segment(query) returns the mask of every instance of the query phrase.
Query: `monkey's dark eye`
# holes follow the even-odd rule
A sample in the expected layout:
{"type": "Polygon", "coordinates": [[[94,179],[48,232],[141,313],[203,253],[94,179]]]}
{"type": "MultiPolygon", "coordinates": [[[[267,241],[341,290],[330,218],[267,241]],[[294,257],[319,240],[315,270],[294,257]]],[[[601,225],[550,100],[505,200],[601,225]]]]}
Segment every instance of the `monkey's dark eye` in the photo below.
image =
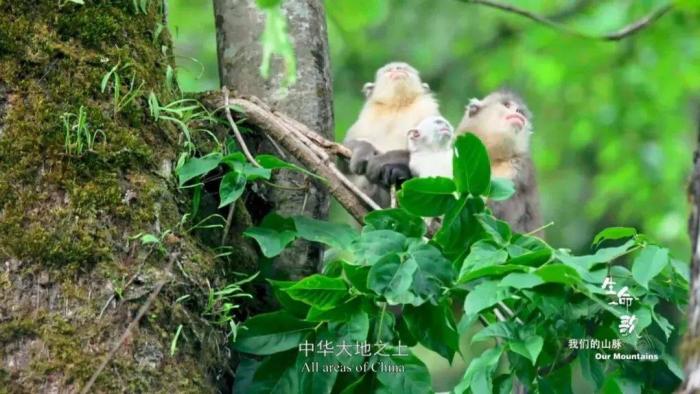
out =
{"type": "Polygon", "coordinates": [[[505,101],[502,103],[506,108],[510,108],[512,106],[511,102],[507,101],[505,101]]]}
{"type": "Polygon", "coordinates": [[[518,108],[517,107],[516,112],[524,116],[526,116],[525,113],[525,112],[522,108],[518,108]]]}

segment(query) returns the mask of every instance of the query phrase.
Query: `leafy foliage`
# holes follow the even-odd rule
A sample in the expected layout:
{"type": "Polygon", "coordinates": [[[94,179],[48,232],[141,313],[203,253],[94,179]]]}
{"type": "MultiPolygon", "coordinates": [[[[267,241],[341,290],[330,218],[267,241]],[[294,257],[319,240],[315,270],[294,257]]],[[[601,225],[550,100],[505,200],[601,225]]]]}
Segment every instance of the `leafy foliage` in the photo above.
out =
{"type": "Polygon", "coordinates": [[[239,368],[236,389],[245,392],[326,392],[362,393],[395,391],[425,393],[432,389],[427,367],[406,348],[419,343],[449,360],[459,351],[458,337],[478,319],[485,327],[471,339],[475,342],[498,338],[498,345],[484,352],[470,363],[454,393],[488,393],[511,387],[515,378],[535,392],[570,392],[572,365],[580,364],[584,375],[599,391],[633,384],[646,390],[669,391],[681,376],[668,344],[679,331],[670,322],[668,304],[683,308],[688,287],[687,277],[670,260],[667,249],[653,244],[632,229],[610,228],[595,237],[596,252],[589,255],[572,255],[569,251],[552,247],[536,237],[512,232],[508,224],[493,217],[482,200],[491,193],[488,159],[479,140],[466,135],[458,138],[453,163],[469,175],[457,181],[445,178],[416,179],[405,183],[399,194],[402,207],[371,212],[360,232],[347,226],[300,217],[286,218],[270,213],[260,226],[249,229],[245,234],[257,241],[266,257],[276,256],[296,237],[322,243],[334,249],[322,273],[293,282],[270,281],[282,310],[252,317],[241,326],[234,347],[244,353],[266,356],[262,361],[244,361],[239,368]],[[592,351],[568,347],[571,340],[620,340],[620,353],[652,353],[662,356],[657,363],[631,363],[618,360],[596,360],[592,351]],[[629,289],[635,302],[627,307],[612,304],[605,284],[608,279],[629,289]],[[444,215],[442,227],[432,239],[425,238],[426,228],[421,217],[444,215]],[[620,317],[632,313],[639,319],[631,336],[619,332],[620,317]],[[372,351],[355,353],[355,345],[368,342],[372,351]],[[353,353],[337,353],[339,344],[352,344],[353,353]],[[426,210],[424,205],[436,205],[437,198],[447,209],[426,210]],[[510,373],[505,374],[496,367],[503,362],[510,364],[510,373]],[[624,264],[627,255],[634,256],[631,270],[624,264]],[[336,345],[335,351],[328,351],[329,343],[336,345]]]}

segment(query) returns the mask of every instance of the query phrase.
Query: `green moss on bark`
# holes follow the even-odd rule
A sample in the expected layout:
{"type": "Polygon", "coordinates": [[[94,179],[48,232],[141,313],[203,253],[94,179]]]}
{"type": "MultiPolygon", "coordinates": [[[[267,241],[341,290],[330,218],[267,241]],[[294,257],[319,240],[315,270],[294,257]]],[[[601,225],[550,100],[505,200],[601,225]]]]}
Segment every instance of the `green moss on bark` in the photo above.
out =
{"type": "Polygon", "coordinates": [[[164,103],[176,97],[165,88],[164,77],[172,52],[160,50],[170,42],[166,31],[154,40],[153,34],[161,20],[158,1],[150,1],[148,14],[134,12],[132,0],[88,0],[84,6],[68,2],[61,8],[56,0],[26,1],[0,0],[0,61],[0,263],[5,263],[6,271],[0,271],[0,315],[11,317],[0,322],[0,360],[31,360],[17,367],[0,365],[0,387],[7,381],[22,381],[19,391],[48,392],[51,384],[67,392],[83,385],[163,275],[174,275],[171,283],[96,383],[97,392],[210,392],[215,384],[212,371],[220,369],[224,357],[215,350],[225,342],[223,335],[198,317],[198,310],[171,310],[176,297],[201,292],[207,282],[215,285],[222,268],[209,252],[187,235],[169,241],[168,247],[180,249],[180,265],[175,273],[163,273],[164,257],[135,247],[129,237],[139,232],[158,233],[177,226],[181,216],[176,199],[173,180],[159,176],[162,160],[173,160],[177,153],[177,129],[155,123],[149,116],[146,95],[153,90],[164,103]],[[75,112],[84,105],[91,130],[101,129],[107,137],[81,156],[65,153],[62,113],[75,112]],[[127,77],[133,72],[145,93],[115,115],[111,94],[99,91],[102,77],[116,64],[131,64],[127,77]],[[170,358],[168,346],[178,325],[183,323],[193,336],[180,344],[179,354],[170,358]],[[138,278],[127,290],[123,301],[106,304],[116,285],[137,274],[138,278]],[[11,312],[2,305],[13,305],[11,312]]]}

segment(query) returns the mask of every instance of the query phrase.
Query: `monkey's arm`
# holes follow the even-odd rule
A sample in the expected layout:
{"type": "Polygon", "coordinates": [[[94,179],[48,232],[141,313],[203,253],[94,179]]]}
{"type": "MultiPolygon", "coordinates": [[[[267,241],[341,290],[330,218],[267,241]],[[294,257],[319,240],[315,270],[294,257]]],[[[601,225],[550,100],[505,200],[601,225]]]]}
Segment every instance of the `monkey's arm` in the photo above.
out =
{"type": "Polygon", "coordinates": [[[360,175],[365,174],[370,158],[376,156],[378,152],[372,144],[366,141],[354,139],[345,142],[344,145],[352,150],[352,156],[348,163],[349,171],[352,173],[360,175]]]}
{"type": "Polygon", "coordinates": [[[411,178],[411,172],[409,167],[410,153],[408,150],[393,150],[385,153],[376,155],[369,159],[367,166],[366,176],[370,182],[381,184],[385,186],[397,185],[411,178]]]}

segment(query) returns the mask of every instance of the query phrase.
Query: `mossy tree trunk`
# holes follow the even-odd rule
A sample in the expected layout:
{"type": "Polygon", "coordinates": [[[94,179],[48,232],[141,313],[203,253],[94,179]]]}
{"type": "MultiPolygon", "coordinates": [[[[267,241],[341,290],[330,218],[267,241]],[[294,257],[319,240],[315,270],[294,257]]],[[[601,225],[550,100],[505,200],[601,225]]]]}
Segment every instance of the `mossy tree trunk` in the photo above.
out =
{"type": "Polygon", "coordinates": [[[66,0],[0,0],[0,388],[15,392],[75,392],[83,387],[159,281],[168,281],[150,309],[96,381],[94,392],[213,392],[219,384],[214,376],[226,376],[221,370],[227,364],[224,338],[200,316],[198,302],[208,280],[214,287],[228,271],[184,231],[177,231],[181,217],[180,200],[171,172],[178,150],[178,130],[155,123],[149,115],[146,98],[151,90],[164,102],[177,98],[177,93],[166,89],[166,68],[172,59],[169,35],[159,27],[163,22],[161,1],[148,1],[147,12],[135,9],[133,0],[87,0],[83,6],[66,0]],[[83,106],[89,131],[102,130],[92,150],[68,154],[64,146],[63,113],[78,113],[83,106]],[[136,87],[143,83],[142,93],[117,113],[110,92],[101,92],[101,77],[117,64],[124,65],[122,89],[128,89],[128,81],[134,77],[136,87]],[[129,239],[137,233],[165,234],[168,229],[177,230],[165,239],[162,250],[129,239]],[[179,324],[184,327],[176,355],[170,356],[170,343],[179,324]],[[177,256],[172,272],[165,270],[169,256],[177,256]],[[175,299],[188,293],[193,297],[177,304],[175,299]]]}
{"type": "MultiPolygon", "coordinates": [[[[270,80],[265,80],[261,77],[259,68],[262,51],[260,40],[265,24],[265,15],[256,7],[255,0],[214,0],[217,34],[218,58],[221,82],[240,95],[255,95],[275,109],[282,111],[329,139],[333,139],[332,87],[325,15],[322,0],[284,0],[282,9],[286,18],[297,61],[297,82],[284,93],[281,88],[285,72],[281,59],[273,59],[270,80]]],[[[329,194],[325,187],[296,172],[282,171],[274,175],[273,182],[286,188],[270,188],[262,193],[276,212],[288,216],[302,214],[317,218],[327,218],[329,207],[329,194]],[[302,190],[289,190],[301,186],[302,190]]],[[[321,249],[307,242],[298,241],[277,258],[275,264],[284,274],[296,279],[317,271],[321,258],[321,249]]],[[[276,148],[264,139],[256,151],[279,154],[276,148]]],[[[256,214],[261,215],[266,210],[257,210],[256,214]]],[[[295,161],[289,156],[286,160],[295,161]]]]}

